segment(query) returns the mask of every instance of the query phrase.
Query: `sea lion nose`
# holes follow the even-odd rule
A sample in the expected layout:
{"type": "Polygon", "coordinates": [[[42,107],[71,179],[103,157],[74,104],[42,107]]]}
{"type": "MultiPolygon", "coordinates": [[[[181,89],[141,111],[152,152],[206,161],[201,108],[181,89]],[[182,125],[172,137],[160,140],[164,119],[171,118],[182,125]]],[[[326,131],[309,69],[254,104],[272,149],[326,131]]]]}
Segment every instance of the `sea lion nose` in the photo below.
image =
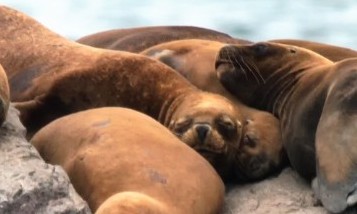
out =
{"type": "Polygon", "coordinates": [[[199,124],[201,125],[197,125],[195,128],[196,131],[199,139],[201,143],[203,143],[206,137],[208,132],[209,132],[210,128],[210,126],[205,124],[199,124]]]}

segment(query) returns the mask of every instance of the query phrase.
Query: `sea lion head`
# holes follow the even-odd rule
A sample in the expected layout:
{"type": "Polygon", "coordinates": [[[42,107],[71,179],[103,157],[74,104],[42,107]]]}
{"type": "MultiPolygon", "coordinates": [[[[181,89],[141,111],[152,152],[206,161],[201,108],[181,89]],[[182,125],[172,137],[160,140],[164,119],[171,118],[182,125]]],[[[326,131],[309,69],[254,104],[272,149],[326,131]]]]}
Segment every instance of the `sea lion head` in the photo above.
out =
{"type": "Polygon", "coordinates": [[[252,104],[257,97],[263,97],[262,94],[269,93],[266,89],[267,86],[273,86],[281,81],[287,82],[291,78],[295,78],[295,74],[303,71],[308,68],[325,63],[332,63],[331,61],[316,53],[307,49],[294,46],[268,42],[260,42],[250,45],[228,45],[220,49],[217,55],[215,66],[218,77],[225,88],[228,90],[245,103],[252,104]]]}
{"type": "Polygon", "coordinates": [[[244,122],[244,129],[243,131],[244,135],[240,146],[235,155],[234,161],[235,173],[238,178],[242,181],[253,180],[259,180],[281,169],[284,164],[287,162],[283,147],[280,129],[275,127],[280,127],[280,123],[278,119],[270,114],[265,112],[256,112],[251,118],[247,118],[244,122]]]}
{"type": "Polygon", "coordinates": [[[192,96],[185,96],[183,101],[175,108],[170,120],[168,128],[179,138],[202,155],[216,167],[219,162],[226,166],[231,154],[235,152],[239,147],[241,141],[243,128],[241,123],[242,117],[239,111],[230,101],[223,97],[212,93],[201,92],[192,96]]]}

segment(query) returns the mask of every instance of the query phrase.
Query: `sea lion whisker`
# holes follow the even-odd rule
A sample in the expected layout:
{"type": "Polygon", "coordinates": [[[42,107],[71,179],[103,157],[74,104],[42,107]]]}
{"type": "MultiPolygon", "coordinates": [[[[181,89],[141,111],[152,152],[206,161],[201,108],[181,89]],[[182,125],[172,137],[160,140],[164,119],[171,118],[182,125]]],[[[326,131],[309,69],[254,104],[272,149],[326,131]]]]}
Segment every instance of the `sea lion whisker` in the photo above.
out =
{"type": "Polygon", "coordinates": [[[254,72],[251,67],[250,68],[246,62],[245,62],[243,57],[240,55],[240,60],[247,68],[256,80],[258,84],[260,83],[259,79],[254,72]]]}
{"type": "Polygon", "coordinates": [[[263,84],[267,83],[265,81],[265,80],[256,64],[250,59],[248,57],[247,60],[252,67],[253,67],[255,72],[258,74],[261,79],[263,84]]]}
{"type": "Polygon", "coordinates": [[[232,61],[231,54],[229,54],[227,55],[230,60],[232,63],[232,64],[237,65],[239,66],[244,75],[246,79],[247,81],[248,79],[247,73],[246,71],[241,64],[237,59],[236,56],[235,58],[234,56],[232,61]]]}
{"type": "Polygon", "coordinates": [[[232,58],[231,59],[231,55],[227,56],[230,58],[232,62],[235,66],[238,65],[243,73],[245,77],[246,80],[248,80],[247,72],[246,71],[242,65],[233,54],[232,58]],[[232,59],[233,57],[233,61],[232,59]]]}

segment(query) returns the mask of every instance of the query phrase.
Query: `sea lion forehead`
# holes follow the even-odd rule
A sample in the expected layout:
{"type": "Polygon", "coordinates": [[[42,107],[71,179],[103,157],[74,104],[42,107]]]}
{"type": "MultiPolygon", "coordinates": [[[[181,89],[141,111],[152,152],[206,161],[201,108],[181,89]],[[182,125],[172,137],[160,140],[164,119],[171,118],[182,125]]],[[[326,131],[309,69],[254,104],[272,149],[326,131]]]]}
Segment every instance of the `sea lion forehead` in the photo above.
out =
{"type": "Polygon", "coordinates": [[[195,106],[199,108],[203,108],[218,109],[226,111],[229,113],[233,112],[236,110],[232,103],[230,101],[223,97],[211,94],[207,95],[209,96],[204,96],[199,102],[195,103],[195,106]]]}

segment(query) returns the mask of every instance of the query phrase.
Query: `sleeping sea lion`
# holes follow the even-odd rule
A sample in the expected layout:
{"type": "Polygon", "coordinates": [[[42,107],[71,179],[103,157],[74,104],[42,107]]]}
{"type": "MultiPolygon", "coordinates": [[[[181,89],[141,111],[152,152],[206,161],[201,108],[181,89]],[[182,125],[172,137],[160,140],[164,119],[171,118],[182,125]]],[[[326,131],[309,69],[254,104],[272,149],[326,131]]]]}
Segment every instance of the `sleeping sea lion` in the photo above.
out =
{"type": "Polygon", "coordinates": [[[34,135],[31,141],[46,162],[62,166],[68,174],[72,183],[76,190],[88,203],[93,212],[105,214],[116,213],[127,213],[184,214],[188,213],[197,214],[218,214],[223,204],[224,186],[222,181],[210,164],[197,153],[178,139],[162,125],[148,116],[130,109],[114,107],[105,107],[83,111],[65,116],[54,121],[44,127],[34,135]]]}
{"type": "Polygon", "coordinates": [[[81,110],[105,106],[122,106],[131,108],[147,114],[162,123],[177,135],[181,140],[195,149],[207,158],[216,168],[223,177],[229,177],[232,172],[230,164],[230,152],[239,148],[243,129],[241,113],[230,101],[221,96],[201,91],[195,87],[169,67],[157,61],[144,56],[127,52],[112,51],[85,46],[68,40],[52,32],[28,16],[4,6],[0,6],[0,27],[3,31],[0,35],[0,59],[9,77],[12,101],[18,102],[16,106],[21,111],[21,119],[30,132],[34,132],[47,123],[61,116],[81,110]]]}
{"type": "Polygon", "coordinates": [[[300,175],[310,180],[316,177],[313,183],[314,192],[328,210],[332,212],[341,212],[350,206],[354,206],[357,201],[357,140],[357,59],[352,58],[335,63],[320,55],[310,50],[294,46],[264,42],[251,45],[236,46],[231,44],[220,49],[216,61],[216,71],[221,82],[227,89],[241,100],[248,104],[271,112],[280,119],[283,143],[290,162],[300,175]]]}

